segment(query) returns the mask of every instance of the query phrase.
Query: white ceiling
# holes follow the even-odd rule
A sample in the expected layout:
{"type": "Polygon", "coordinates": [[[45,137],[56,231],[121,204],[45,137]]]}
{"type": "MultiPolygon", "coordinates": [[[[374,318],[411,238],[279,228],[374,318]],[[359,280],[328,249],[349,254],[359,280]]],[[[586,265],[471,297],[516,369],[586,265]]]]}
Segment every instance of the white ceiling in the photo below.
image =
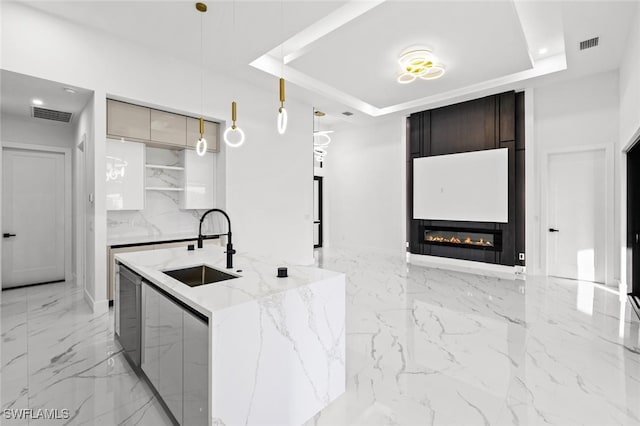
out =
{"type": "Polygon", "coordinates": [[[452,8],[450,3],[436,2],[385,2],[317,41],[310,50],[290,63],[293,68],[380,108],[455,89],[532,68],[525,38],[521,30],[515,8],[508,2],[475,2],[452,8]],[[427,46],[446,67],[447,71],[444,78],[431,81],[417,80],[410,84],[401,85],[396,82],[400,67],[397,60],[402,50],[417,44],[427,46]],[[488,51],[501,52],[497,55],[486,56],[488,51]]]}
{"type": "MultiPolygon", "coordinates": [[[[31,107],[33,99],[40,99],[43,103],[42,108],[72,113],[72,123],[91,98],[91,91],[73,86],[11,72],[4,70],[0,70],[0,110],[0,114],[27,117],[31,117],[31,107]],[[65,92],[64,88],[70,88],[76,91],[75,95],[65,92]]],[[[53,121],[45,121],[49,123],[66,124],[53,121]]],[[[37,121],[43,119],[32,118],[37,121]]]]}
{"type": "Polygon", "coordinates": [[[203,59],[207,70],[232,75],[269,90],[277,90],[277,78],[283,73],[288,81],[287,96],[307,101],[327,113],[324,123],[385,115],[398,112],[406,113],[481,95],[487,91],[524,87],[526,81],[548,75],[595,73],[618,67],[637,2],[595,1],[445,1],[361,0],[337,2],[318,0],[254,1],[208,1],[209,11],[203,15],[195,11],[194,1],[63,1],[25,2],[33,7],[177,58],[199,64],[200,19],[203,18],[205,55],[203,59]],[[416,44],[429,46],[448,68],[445,77],[435,81],[417,81],[407,86],[395,82],[398,70],[397,57],[404,48],[416,44]],[[600,47],[578,53],[577,42],[600,35],[600,47]],[[339,113],[347,109],[356,114],[347,119],[339,113]],[[548,50],[543,55],[539,51],[543,46],[548,50]]]}

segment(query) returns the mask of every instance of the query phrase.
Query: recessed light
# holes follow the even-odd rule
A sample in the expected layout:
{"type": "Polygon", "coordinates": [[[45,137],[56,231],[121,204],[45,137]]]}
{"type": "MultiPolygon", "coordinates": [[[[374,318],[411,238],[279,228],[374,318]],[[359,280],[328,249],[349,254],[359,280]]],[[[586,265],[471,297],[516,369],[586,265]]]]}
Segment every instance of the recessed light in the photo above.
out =
{"type": "Polygon", "coordinates": [[[548,50],[545,46],[544,48],[540,48],[538,52],[541,55],[547,54],[548,50]]]}
{"type": "Polygon", "coordinates": [[[75,94],[78,92],[74,89],[69,87],[64,87],[63,90],[67,93],[71,94],[75,94]]]}
{"type": "Polygon", "coordinates": [[[39,106],[43,105],[43,101],[39,99],[33,99],[32,102],[33,105],[39,106]]]}

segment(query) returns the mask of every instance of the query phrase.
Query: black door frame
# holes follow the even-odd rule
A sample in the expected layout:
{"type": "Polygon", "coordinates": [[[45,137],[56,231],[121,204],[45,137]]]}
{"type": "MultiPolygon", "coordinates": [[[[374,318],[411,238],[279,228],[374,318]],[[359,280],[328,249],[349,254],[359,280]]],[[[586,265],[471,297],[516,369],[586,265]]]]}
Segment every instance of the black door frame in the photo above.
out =
{"type": "MultiPolygon", "coordinates": [[[[318,234],[319,232],[318,244],[314,244],[314,248],[318,248],[322,247],[323,243],[323,176],[314,176],[314,182],[318,180],[318,208],[319,216],[317,222],[314,217],[314,226],[318,223],[318,234]]],[[[315,202],[315,196],[314,198],[314,204],[315,202]]]]}
{"type": "Polygon", "coordinates": [[[627,244],[627,249],[631,251],[631,287],[628,294],[631,305],[640,319],[640,139],[638,139],[626,153],[627,169],[627,244]]]}

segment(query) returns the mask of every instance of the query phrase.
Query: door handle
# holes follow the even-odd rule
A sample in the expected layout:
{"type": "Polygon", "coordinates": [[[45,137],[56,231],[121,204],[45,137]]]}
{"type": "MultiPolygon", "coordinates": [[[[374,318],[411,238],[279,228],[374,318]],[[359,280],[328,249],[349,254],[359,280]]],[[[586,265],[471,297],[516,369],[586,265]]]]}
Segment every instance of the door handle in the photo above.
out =
{"type": "Polygon", "coordinates": [[[551,232],[559,232],[559,230],[554,228],[549,228],[548,231],[551,232]]]}
{"type": "Polygon", "coordinates": [[[8,233],[3,233],[3,238],[8,238],[17,236],[15,235],[17,234],[8,233]]]}

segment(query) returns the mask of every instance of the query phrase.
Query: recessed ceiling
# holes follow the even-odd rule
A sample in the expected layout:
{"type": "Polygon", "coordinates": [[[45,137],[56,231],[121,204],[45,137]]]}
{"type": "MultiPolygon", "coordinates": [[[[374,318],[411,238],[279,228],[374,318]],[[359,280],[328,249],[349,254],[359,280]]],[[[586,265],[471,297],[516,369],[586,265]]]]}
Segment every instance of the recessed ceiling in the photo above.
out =
{"type": "Polygon", "coordinates": [[[516,11],[510,2],[483,2],[457,3],[459,7],[451,7],[449,2],[385,2],[320,39],[302,55],[287,65],[315,79],[319,79],[341,91],[350,93],[356,97],[379,108],[401,103],[447,91],[532,68],[526,40],[522,32],[516,11]],[[410,84],[400,85],[395,80],[401,70],[397,59],[403,50],[414,45],[423,45],[429,48],[446,67],[446,75],[438,80],[417,80],[410,84]],[[487,55],[488,51],[502,52],[498,55],[487,55]]]}
{"type": "MultiPolygon", "coordinates": [[[[0,112],[5,115],[28,117],[34,120],[40,120],[31,116],[32,99],[39,99],[43,101],[40,108],[71,113],[74,118],[82,111],[91,97],[92,91],[64,84],[4,70],[0,70],[0,112]],[[74,94],[67,92],[65,88],[75,90],[74,94]]],[[[46,121],[52,123],[54,121],[46,121]]]]}

